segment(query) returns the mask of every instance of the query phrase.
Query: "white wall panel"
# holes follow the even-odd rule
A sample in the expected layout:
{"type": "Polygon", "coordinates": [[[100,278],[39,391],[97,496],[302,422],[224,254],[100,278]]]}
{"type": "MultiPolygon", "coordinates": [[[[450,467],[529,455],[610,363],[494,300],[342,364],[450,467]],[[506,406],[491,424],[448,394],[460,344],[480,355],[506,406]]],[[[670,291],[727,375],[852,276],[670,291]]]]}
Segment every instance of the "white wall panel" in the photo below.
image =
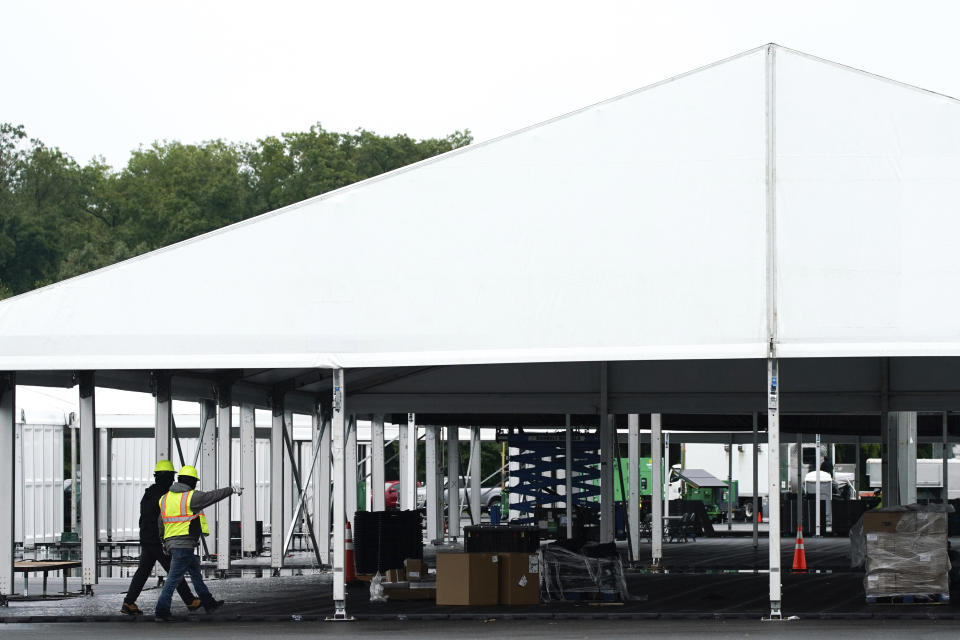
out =
{"type": "Polygon", "coordinates": [[[17,422],[16,459],[16,481],[15,540],[29,547],[39,542],[55,542],[63,531],[64,486],[63,441],[64,425],[22,424],[17,422]]]}

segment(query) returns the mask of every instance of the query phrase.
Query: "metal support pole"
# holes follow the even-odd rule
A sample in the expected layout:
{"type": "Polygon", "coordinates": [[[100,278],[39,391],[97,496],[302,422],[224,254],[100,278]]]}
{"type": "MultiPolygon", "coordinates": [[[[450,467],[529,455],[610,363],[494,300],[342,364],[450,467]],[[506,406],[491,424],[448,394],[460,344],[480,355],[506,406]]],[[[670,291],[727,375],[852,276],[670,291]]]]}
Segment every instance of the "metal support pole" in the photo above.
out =
{"type": "Polygon", "coordinates": [[[573,509],[575,497],[573,491],[573,459],[572,436],[572,427],[570,414],[566,414],[565,419],[565,492],[566,524],[567,540],[573,539],[573,509]]]}
{"type": "Polygon", "coordinates": [[[315,519],[317,523],[318,541],[322,562],[326,565],[332,565],[330,553],[331,539],[331,517],[332,497],[331,474],[331,450],[332,436],[331,415],[329,409],[322,407],[318,409],[319,415],[314,417],[319,434],[318,478],[315,486],[316,504],[315,519]]]}
{"type": "Polygon", "coordinates": [[[767,446],[769,513],[768,523],[769,559],[769,593],[771,618],[782,618],[781,607],[781,574],[780,495],[779,479],[780,467],[779,379],[777,359],[771,357],[768,361],[767,401],[768,419],[768,441],[767,446]]]}
{"type": "Polygon", "coordinates": [[[640,484],[639,455],[640,447],[639,414],[628,414],[628,480],[629,488],[627,512],[630,532],[632,549],[638,550],[640,541],[639,528],[640,484]]]}
{"type": "Polygon", "coordinates": [[[655,412],[651,417],[651,455],[652,461],[651,480],[652,542],[651,540],[652,564],[657,567],[662,563],[663,551],[663,521],[664,489],[662,456],[663,452],[661,425],[661,414],[655,412]]]}
{"type": "MultiPolygon", "coordinates": [[[[222,487],[230,486],[232,482],[232,408],[231,387],[226,384],[217,385],[217,394],[218,416],[216,434],[217,459],[216,463],[217,486],[222,487]]],[[[216,504],[216,529],[217,569],[219,577],[225,578],[230,567],[231,547],[230,535],[231,503],[237,498],[231,497],[216,504]]],[[[252,485],[249,489],[251,493],[255,493],[256,487],[252,485]]]]}
{"type": "Polygon", "coordinates": [[[949,492],[948,439],[948,412],[944,411],[942,415],[942,470],[941,474],[942,478],[942,501],[944,505],[947,505],[949,498],[949,492]]]}
{"type": "Polygon", "coordinates": [[[664,450],[664,473],[663,484],[664,488],[663,495],[663,516],[670,516],[670,489],[671,473],[670,450],[670,434],[667,432],[663,434],[664,450]]]}
{"type": "Polygon", "coordinates": [[[860,480],[861,474],[861,437],[856,435],[855,442],[855,467],[854,482],[856,494],[856,499],[859,500],[860,496],[861,484],[860,480]]]}
{"type": "Polygon", "coordinates": [[[614,470],[613,461],[614,455],[611,419],[608,414],[608,368],[606,362],[600,362],[599,426],[598,432],[600,443],[600,542],[604,543],[613,541],[615,535],[614,528],[614,470]]]}
{"type": "Polygon", "coordinates": [[[753,411],[752,420],[753,433],[752,448],[752,484],[753,488],[752,495],[753,519],[752,527],[753,543],[754,549],[758,549],[758,537],[759,539],[758,525],[759,515],[762,508],[759,504],[758,495],[758,483],[759,479],[758,462],[758,451],[759,447],[758,438],[758,413],[753,411]]]}
{"type": "Polygon", "coordinates": [[[241,507],[240,520],[242,554],[247,557],[259,554],[256,542],[256,522],[257,518],[256,503],[257,492],[256,473],[256,447],[255,424],[255,410],[252,404],[241,403],[240,408],[240,462],[241,484],[245,489],[243,494],[240,498],[241,507]]]}
{"type": "Polygon", "coordinates": [[[274,393],[272,399],[272,417],[270,445],[270,502],[271,524],[271,566],[273,575],[277,576],[284,563],[283,550],[283,535],[285,524],[284,491],[284,398],[282,393],[274,393]]]}
{"type": "MultiPolygon", "coordinates": [[[[917,412],[901,412],[890,412],[890,418],[896,422],[897,464],[897,480],[900,505],[916,504],[917,498],[916,488],[917,480],[917,412]]],[[[887,504],[886,499],[883,506],[893,506],[887,504]]]]}
{"type": "Polygon", "coordinates": [[[820,502],[821,498],[820,485],[820,480],[821,454],[820,450],[821,444],[821,434],[817,433],[815,439],[815,447],[816,445],[815,458],[816,469],[815,472],[815,537],[821,537],[821,521],[820,502]]]}
{"type": "Polygon", "coordinates": [[[97,487],[99,475],[97,468],[97,445],[95,417],[95,385],[93,372],[82,372],[80,376],[79,391],[80,426],[81,480],[88,489],[84,491],[81,485],[81,551],[83,591],[92,596],[92,586],[98,583],[98,530],[97,487]]]}
{"type": "Polygon", "coordinates": [[[471,456],[469,473],[470,477],[470,512],[472,516],[474,524],[480,524],[482,512],[481,493],[481,457],[481,446],[482,448],[480,427],[474,426],[470,428],[472,458],[471,456]]]}
{"type": "MultiPolygon", "coordinates": [[[[217,483],[216,462],[217,453],[216,446],[216,424],[217,416],[216,401],[204,398],[200,403],[200,415],[201,427],[199,443],[194,458],[194,467],[200,462],[200,488],[204,491],[209,491],[218,487],[217,483]]],[[[215,506],[205,514],[208,522],[209,530],[213,532],[217,531],[217,510],[215,506]]],[[[208,546],[208,551],[213,554],[217,553],[217,541],[215,536],[210,539],[208,546]]]]}
{"type": "MultiPolygon", "coordinates": [[[[294,469],[298,469],[299,463],[287,458],[287,456],[281,455],[283,462],[282,468],[283,480],[283,517],[284,529],[295,520],[292,513],[293,509],[294,495],[294,479],[293,475],[294,469]]],[[[285,408],[283,414],[283,426],[282,433],[284,438],[289,438],[292,443],[293,413],[285,408]]]]}
{"type": "Polygon", "coordinates": [[[171,375],[164,372],[158,372],[154,374],[155,398],[155,451],[157,460],[173,460],[171,446],[172,423],[173,419],[171,395],[171,375]]]}
{"type": "Polygon", "coordinates": [[[459,427],[450,425],[447,429],[447,474],[448,480],[447,535],[455,540],[460,537],[460,488],[459,447],[459,427]]]}
{"type": "Polygon", "coordinates": [[[14,460],[16,453],[16,421],[15,408],[16,382],[14,373],[1,373],[0,378],[0,459],[4,464],[4,470],[0,479],[0,521],[4,521],[0,528],[0,606],[8,607],[8,597],[14,594],[15,499],[16,493],[15,485],[16,477],[14,460]]]}
{"type": "Polygon", "coordinates": [[[102,511],[101,520],[103,531],[101,539],[105,538],[108,542],[112,541],[112,491],[113,487],[112,458],[112,429],[100,429],[101,443],[102,450],[99,465],[102,476],[102,486],[101,507],[102,511]]]}
{"type": "Polygon", "coordinates": [[[357,443],[357,423],[355,415],[350,414],[348,419],[346,440],[344,456],[345,472],[345,516],[350,524],[354,525],[354,515],[357,510],[358,482],[357,443]]]}
{"type": "Polygon", "coordinates": [[[78,514],[77,510],[79,497],[78,486],[78,444],[79,430],[76,421],[75,414],[71,412],[69,426],[71,449],[71,488],[70,511],[70,532],[78,533],[78,514]]]}
{"type": "Polygon", "coordinates": [[[372,419],[372,436],[371,440],[372,454],[372,505],[373,511],[385,511],[385,451],[384,414],[375,414],[372,419]]]}
{"type": "MultiPolygon", "coordinates": [[[[332,416],[333,501],[333,580],[334,620],[348,620],[345,604],[346,589],[344,568],[345,562],[345,509],[346,491],[345,483],[346,475],[344,450],[346,437],[345,394],[343,369],[334,369],[332,385],[333,389],[332,416]]],[[[355,470],[350,474],[355,477],[355,470]]]]}
{"type": "Polygon", "coordinates": [[[797,505],[796,509],[797,517],[797,526],[802,528],[803,522],[803,499],[805,487],[803,485],[803,472],[802,453],[803,445],[802,434],[797,434],[797,451],[796,455],[797,473],[796,481],[797,495],[797,505]]]}
{"type": "Polygon", "coordinates": [[[440,490],[436,470],[439,463],[437,436],[438,427],[431,425],[425,427],[426,440],[425,459],[426,483],[427,540],[434,544],[442,541],[442,529],[441,516],[439,512],[440,498],[440,490]]]}
{"type": "Polygon", "coordinates": [[[733,493],[732,489],[733,481],[733,471],[734,441],[732,432],[729,437],[728,452],[728,467],[727,490],[727,527],[728,531],[732,531],[733,507],[733,493]]]}
{"type": "Polygon", "coordinates": [[[417,480],[417,445],[418,439],[415,413],[408,413],[406,425],[400,425],[400,498],[402,510],[413,510],[417,508],[417,494],[416,490],[417,480]]]}

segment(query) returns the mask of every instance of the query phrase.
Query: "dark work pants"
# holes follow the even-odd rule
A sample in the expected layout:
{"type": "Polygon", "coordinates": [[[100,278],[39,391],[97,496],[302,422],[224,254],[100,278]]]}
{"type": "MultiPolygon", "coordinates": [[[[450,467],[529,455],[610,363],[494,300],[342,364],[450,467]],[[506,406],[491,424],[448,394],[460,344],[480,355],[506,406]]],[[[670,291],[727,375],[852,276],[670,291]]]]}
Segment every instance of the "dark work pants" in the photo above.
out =
{"type": "MultiPolygon", "coordinates": [[[[134,575],[124,601],[128,603],[135,603],[141,592],[154,567],[155,563],[159,562],[162,567],[169,574],[172,558],[164,553],[160,545],[144,544],[141,548],[141,553],[137,570],[134,575]]],[[[177,591],[184,603],[191,604],[195,598],[188,585],[186,579],[182,579],[177,586],[177,591]]]]}

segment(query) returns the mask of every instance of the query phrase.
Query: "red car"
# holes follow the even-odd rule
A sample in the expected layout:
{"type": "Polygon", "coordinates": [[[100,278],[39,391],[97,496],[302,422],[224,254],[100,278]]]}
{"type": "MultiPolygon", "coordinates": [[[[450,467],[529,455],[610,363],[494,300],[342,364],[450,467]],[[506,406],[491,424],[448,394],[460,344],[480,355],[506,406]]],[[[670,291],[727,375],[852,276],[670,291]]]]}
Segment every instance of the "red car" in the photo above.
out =
{"type": "Polygon", "coordinates": [[[397,509],[399,506],[399,480],[391,481],[386,482],[385,491],[385,509],[397,509]]]}

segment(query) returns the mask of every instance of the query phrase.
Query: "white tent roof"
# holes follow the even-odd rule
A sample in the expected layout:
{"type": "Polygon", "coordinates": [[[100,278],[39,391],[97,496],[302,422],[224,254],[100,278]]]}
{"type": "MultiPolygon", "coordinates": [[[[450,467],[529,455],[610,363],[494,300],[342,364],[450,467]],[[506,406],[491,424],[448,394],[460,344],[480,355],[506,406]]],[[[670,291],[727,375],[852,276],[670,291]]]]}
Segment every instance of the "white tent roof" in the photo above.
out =
{"type": "Polygon", "coordinates": [[[772,84],[768,84],[768,46],[500,138],[440,156],[128,261],[0,303],[0,370],[355,367],[485,363],[766,357],[771,330],[781,357],[960,355],[960,301],[949,293],[960,287],[960,255],[953,247],[960,228],[960,104],[948,98],[777,47],[772,84]],[[774,163],[774,210],[766,204],[768,150],[774,163]],[[772,91],[772,126],[767,129],[767,90],[772,91]],[[768,233],[776,240],[768,266],[768,233]],[[776,280],[768,301],[768,273],[776,280]]]}

